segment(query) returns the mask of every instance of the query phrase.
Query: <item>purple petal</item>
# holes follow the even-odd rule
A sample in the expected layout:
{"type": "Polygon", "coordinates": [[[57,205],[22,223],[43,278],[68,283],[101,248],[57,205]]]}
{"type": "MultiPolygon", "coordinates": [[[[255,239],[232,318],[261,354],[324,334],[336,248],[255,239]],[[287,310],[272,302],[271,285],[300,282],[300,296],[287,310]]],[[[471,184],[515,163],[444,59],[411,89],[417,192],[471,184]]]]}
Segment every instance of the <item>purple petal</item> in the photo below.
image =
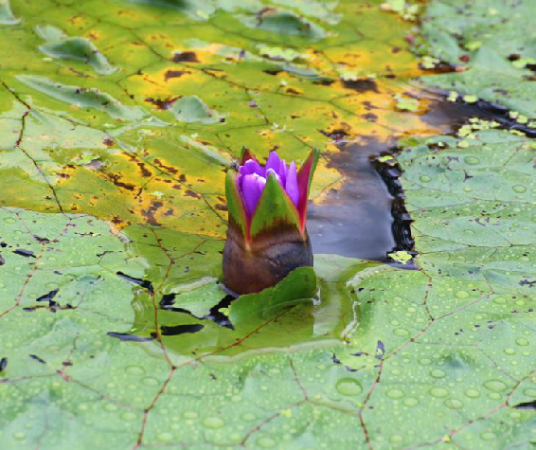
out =
{"type": "Polygon", "coordinates": [[[239,172],[241,175],[256,174],[263,176],[265,175],[265,171],[261,165],[256,161],[252,159],[248,159],[244,164],[244,165],[239,168],[239,172]]]}
{"type": "Polygon", "coordinates": [[[287,185],[286,184],[287,175],[288,171],[288,168],[285,160],[281,160],[280,169],[280,175],[283,186],[287,185]]]}
{"type": "Polygon", "coordinates": [[[266,170],[271,169],[275,171],[278,175],[281,175],[280,171],[281,169],[281,162],[280,158],[277,153],[278,152],[272,151],[269,155],[265,168],[266,170]]]}
{"type": "Polygon", "coordinates": [[[292,161],[288,170],[286,182],[285,189],[287,193],[297,208],[299,200],[299,193],[297,175],[296,165],[294,161],[292,161]]]}
{"type": "Polygon", "coordinates": [[[263,190],[266,183],[266,179],[259,175],[257,173],[244,175],[241,185],[242,191],[242,196],[244,200],[245,206],[250,217],[254,212],[257,206],[263,190]]]}

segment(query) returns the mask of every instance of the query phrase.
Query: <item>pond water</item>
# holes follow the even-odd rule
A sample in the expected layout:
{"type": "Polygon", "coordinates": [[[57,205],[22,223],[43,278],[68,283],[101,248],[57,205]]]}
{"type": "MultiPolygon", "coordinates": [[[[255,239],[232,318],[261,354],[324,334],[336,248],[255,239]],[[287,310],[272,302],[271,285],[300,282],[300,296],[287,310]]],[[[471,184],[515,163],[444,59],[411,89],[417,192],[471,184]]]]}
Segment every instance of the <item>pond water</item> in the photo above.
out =
{"type": "MultiPolygon", "coordinates": [[[[401,242],[403,238],[395,231],[398,219],[393,217],[393,197],[373,162],[375,158],[383,154],[396,152],[395,140],[380,141],[368,138],[365,144],[343,141],[338,145],[340,152],[327,154],[330,166],[335,168],[343,174],[344,182],[340,188],[330,190],[323,202],[318,205],[311,202],[308,214],[308,229],[315,253],[337,254],[348,257],[389,262],[388,253],[396,250],[409,250],[407,243],[401,242]]],[[[447,101],[441,95],[428,91],[422,91],[422,96],[430,98],[432,102],[427,112],[421,118],[432,127],[438,127],[444,133],[452,133],[469,118],[474,117],[492,120],[497,118],[490,109],[486,110],[479,106],[447,101]]],[[[399,200],[403,201],[402,194],[399,200]]]]}

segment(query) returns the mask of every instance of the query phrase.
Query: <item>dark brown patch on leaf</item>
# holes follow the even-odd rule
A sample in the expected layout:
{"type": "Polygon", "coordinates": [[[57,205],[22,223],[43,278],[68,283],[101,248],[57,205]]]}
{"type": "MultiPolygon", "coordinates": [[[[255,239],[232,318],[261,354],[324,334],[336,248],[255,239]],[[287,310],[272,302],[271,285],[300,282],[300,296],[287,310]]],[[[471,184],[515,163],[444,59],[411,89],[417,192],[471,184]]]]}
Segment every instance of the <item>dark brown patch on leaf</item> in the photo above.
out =
{"type": "Polygon", "coordinates": [[[301,95],[301,91],[300,93],[298,90],[291,88],[287,88],[285,91],[286,93],[296,95],[301,95]]]}
{"type": "Polygon", "coordinates": [[[328,86],[332,85],[335,81],[334,79],[323,78],[320,80],[313,81],[313,84],[318,85],[328,86]]]}
{"type": "Polygon", "coordinates": [[[187,196],[193,197],[197,199],[201,199],[201,196],[197,193],[191,190],[187,190],[185,193],[186,197],[187,196]]]}
{"type": "Polygon", "coordinates": [[[175,70],[167,70],[165,74],[165,81],[168,81],[168,79],[173,78],[178,78],[185,74],[191,73],[187,71],[175,70]]]}
{"type": "Polygon", "coordinates": [[[120,271],[119,270],[116,274],[121,278],[129,282],[133,283],[142,287],[146,289],[153,294],[154,290],[152,283],[148,280],[146,280],[130,276],[120,271]]]}
{"type": "Polygon", "coordinates": [[[55,289],[43,295],[36,299],[37,302],[48,301],[52,301],[59,291],[59,289],[55,289]]]}
{"type": "Polygon", "coordinates": [[[154,337],[146,337],[138,336],[126,333],[112,332],[108,332],[107,335],[114,338],[120,339],[121,341],[132,342],[143,342],[150,341],[154,339],[154,337]]]}
{"type": "Polygon", "coordinates": [[[104,175],[115,185],[120,188],[126,189],[126,190],[130,191],[134,191],[135,187],[135,185],[121,181],[121,176],[118,174],[111,174],[109,173],[104,175]]]}
{"type": "Polygon", "coordinates": [[[111,222],[117,225],[122,225],[124,223],[122,219],[118,216],[114,216],[111,221],[113,221],[111,222]]]}
{"type": "Polygon", "coordinates": [[[148,169],[147,168],[145,163],[141,161],[139,161],[136,163],[140,169],[142,176],[147,178],[152,176],[152,172],[148,169]]]}
{"type": "Polygon", "coordinates": [[[331,138],[334,142],[341,142],[348,135],[347,131],[341,128],[330,131],[327,131],[319,130],[322,134],[326,136],[331,138]]]}
{"type": "MultiPolygon", "coordinates": [[[[179,172],[178,171],[175,167],[167,165],[164,164],[160,159],[156,158],[154,160],[154,164],[160,168],[165,171],[173,174],[177,174],[179,172]]],[[[183,181],[182,178],[181,181],[183,181]]],[[[183,176],[182,174],[181,177],[183,176]]]]}
{"type": "Polygon", "coordinates": [[[282,70],[264,70],[263,72],[270,75],[275,76],[282,72],[285,72],[282,70]]]}
{"type": "Polygon", "coordinates": [[[33,251],[22,249],[16,249],[18,250],[14,250],[13,253],[19,255],[19,256],[30,257],[36,258],[36,257],[33,251]]]}
{"type": "Polygon", "coordinates": [[[50,240],[47,238],[43,238],[34,234],[33,236],[36,241],[42,244],[46,244],[50,243],[50,240]]]}
{"type": "Polygon", "coordinates": [[[361,116],[362,118],[369,122],[373,122],[377,121],[378,117],[378,116],[372,113],[368,113],[361,116]]]}
{"type": "Polygon", "coordinates": [[[175,101],[180,97],[176,96],[175,97],[171,97],[167,99],[159,99],[147,98],[145,101],[154,105],[158,108],[156,109],[165,110],[170,109],[175,101]]]}
{"type": "Polygon", "coordinates": [[[185,52],[179,52],[174,54],[172,61],[176,63],[183,62],[185,62],[198,63],[199,61],[195,52],[187,51],[185,52]]]}
{"type": "Polygon", "coordinates": [[[354,81],[342,81],[345,88],[353,90],[360,93],[371,92],[379,93],[377,83],[373,80],[358,80],[354,81]]]}
{"type": "Polygon", "coordinates": [[[158,226],[162,225],[156,220],[155,216],[156,212],[163,206],[163,203],[159,201],[152,201],[149,209],[142,210],[141,213],[147,220],[148,223],[152,225],[158,226]]]}
{"type": "Polygon", "coordinates": [[[201,324],[183,324],[185,325],[167,326],[161,326],[161,334],[165,336],[175,336],[186,333],[195,333],[201,331],[205,326],[201,324]]]}

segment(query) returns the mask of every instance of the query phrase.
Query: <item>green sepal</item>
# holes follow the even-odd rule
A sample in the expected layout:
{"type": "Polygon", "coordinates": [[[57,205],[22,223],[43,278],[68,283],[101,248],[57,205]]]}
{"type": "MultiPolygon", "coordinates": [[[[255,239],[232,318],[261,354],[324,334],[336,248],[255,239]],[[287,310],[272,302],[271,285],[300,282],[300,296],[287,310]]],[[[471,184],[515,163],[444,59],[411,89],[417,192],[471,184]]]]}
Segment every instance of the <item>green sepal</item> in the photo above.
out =
{"type": "Polygon", "coordinates": [[[246,214],[243,202],[239,192],[236,180],[237,176],[236,172],[229,170],[226,177],[225,186],[228,210],[229,218],[233,220],[240,229],[245,238],[248,235],[246,214]]]}
{"type": "Polygon", "coordinates": [[[252,219],[250,233],[252,239],[258,234],[273,227],[282,226],[295,226],[299,231],[300,225],[299,214],[294,204],[274,175],[270,174],[268,178],[257,208],[252,219]]]}

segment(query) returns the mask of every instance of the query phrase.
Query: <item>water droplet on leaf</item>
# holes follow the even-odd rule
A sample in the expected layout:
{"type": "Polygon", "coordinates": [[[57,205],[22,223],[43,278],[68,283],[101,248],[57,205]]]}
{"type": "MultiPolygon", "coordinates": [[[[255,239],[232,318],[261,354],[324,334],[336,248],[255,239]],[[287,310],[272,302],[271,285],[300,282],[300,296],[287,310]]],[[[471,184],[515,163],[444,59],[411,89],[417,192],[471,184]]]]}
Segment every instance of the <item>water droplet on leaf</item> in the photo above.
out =
{"type": "Polygon", "coordinates": [[[357,380],[350,378],[345,378],[338,381],[336,385],[336,388],[339,393],[346,396],[354,396],[360,394],[362,390],[361,384],[357,380]]]}
{"type": "Polygon", "coordinates": [[[224,422],[221,418],[217,417],[208,417],[204,419],[203,418],[202,425],[203,425],[207,427],[216,429],[224,426],[224,422]]]}
{"type": "Polygon", "coordinates": [[[446,397],[448,394],[449,393],[447,389],[439,387],[434,387],[429,391],[432,396],[440,398],[442,397],[446,397]]]}
{"type": "Polygon", "coordinates": [[[506,389],[506,387],[507,387],[505,383],[499,380],[490,380],[486,382],[485,381],[484,385],[487,389],[493,392],[500,392],[506,389]]]}

